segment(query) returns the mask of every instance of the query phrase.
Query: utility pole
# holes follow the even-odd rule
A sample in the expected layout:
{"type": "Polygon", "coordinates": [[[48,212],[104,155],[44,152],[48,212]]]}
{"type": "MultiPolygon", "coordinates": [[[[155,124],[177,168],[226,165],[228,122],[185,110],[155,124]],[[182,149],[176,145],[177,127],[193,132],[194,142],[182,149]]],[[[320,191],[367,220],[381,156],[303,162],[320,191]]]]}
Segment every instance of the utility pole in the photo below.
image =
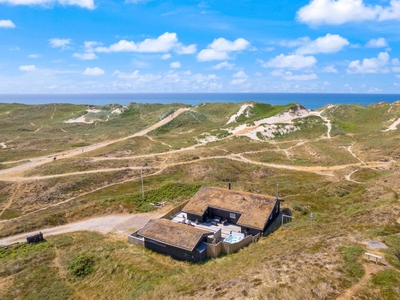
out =
{"type": "Polygon", "coordinates": [[[144,187],[143,180],[142,167],[141,169],[141,178],[142,192],[142,200],[144,203],[144,187]]]}

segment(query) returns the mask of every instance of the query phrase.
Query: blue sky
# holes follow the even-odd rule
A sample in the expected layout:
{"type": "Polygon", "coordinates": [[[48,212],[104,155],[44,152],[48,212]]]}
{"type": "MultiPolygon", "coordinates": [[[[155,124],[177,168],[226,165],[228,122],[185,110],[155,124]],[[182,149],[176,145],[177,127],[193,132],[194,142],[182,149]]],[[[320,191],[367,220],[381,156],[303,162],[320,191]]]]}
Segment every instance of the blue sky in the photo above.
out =
{"type": "Polygon", "coordinates": [[[370,93],[400,93],[400,0],[382,1],[359,0],[263,1],[246,0],[184,1],[129,0],[125,1],[93,0],[0,0],[0,93],[75,93],[190,92],[307,92],[370,93]]]}

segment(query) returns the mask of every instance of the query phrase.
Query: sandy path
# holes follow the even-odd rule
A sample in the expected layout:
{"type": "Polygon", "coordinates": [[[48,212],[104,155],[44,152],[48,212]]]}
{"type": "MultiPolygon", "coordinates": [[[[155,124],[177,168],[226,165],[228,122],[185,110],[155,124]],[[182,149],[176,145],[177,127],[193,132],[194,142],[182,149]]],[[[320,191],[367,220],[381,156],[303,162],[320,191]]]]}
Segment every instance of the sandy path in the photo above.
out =
{"type": "MultiPolygon", "coordinates": [[[[140,214],[118,214],[99,217],[89,219],[64,225],[43,229],[41,231],[43,233],[44,237],[54,235],[77,231],[87,230],[99,232],[105,234],[113,232],[120,236],[124,237],[131,232],[142,227],[152,218],[158,218],[165,214],[170,209],[169,205],[159,210],[153,212],[140,214]]],[[[8,245],[12,243],[26,241],[26,235],[30,236],[38,233],[40,230],[36,230],[36,231],[19,234],[0,239],[0,245],[8,245]]]]}
{"type": "Polygon", "coordinates": [[[19,190],[20,186],[20,184],[18,183],[15,188],[14,191],[10,197],[7,203],[3,209],[0,213],[0,216],[3,215],[4,212],[9,208],[10,208],[16,195],[19,190]]]}
{"type": "Polygon", "coordinates": [[[178,110],[171,116],[164,119],[141,131],[129,136],[115,140],[111,140],[92,145],[72,151],[67,152],[63,152],[45,156],[34,158],[29,159],[28,163],[20,165],[16,167],[3,170],[0,171],[0,180],[9,181],[19,181],[25,171],[49,162],[55,157],[58,159],[70,158],[78,155],[84,152],[86,153],[92,151],[105,147],[109,145],[135,137],[142,136],[155,129],[166,124],[172,120],[180,114],[190,109],[188,108],[184,108],[178,110]]]}

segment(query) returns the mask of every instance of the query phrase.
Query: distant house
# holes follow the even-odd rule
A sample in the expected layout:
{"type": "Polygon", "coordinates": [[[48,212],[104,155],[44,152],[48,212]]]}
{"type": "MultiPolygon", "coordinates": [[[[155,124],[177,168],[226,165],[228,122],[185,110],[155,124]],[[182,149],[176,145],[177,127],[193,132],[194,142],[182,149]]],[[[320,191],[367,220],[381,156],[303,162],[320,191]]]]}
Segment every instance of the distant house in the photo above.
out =
{"type": "Polygon", "coordinates": [[[249,244],[257,241],[265,232],[280,213],[280,200],[276,197],[270,197],[262,195],[211,187],[202,187],[187,203],[175,208],[160,219],[149,221],[144,227],[129,235],[129,241],[155,251],[172,256],[177,259],[195,262],[200,262],[209,257],[216,257],[221,253],[232,253],[249,244]]]}

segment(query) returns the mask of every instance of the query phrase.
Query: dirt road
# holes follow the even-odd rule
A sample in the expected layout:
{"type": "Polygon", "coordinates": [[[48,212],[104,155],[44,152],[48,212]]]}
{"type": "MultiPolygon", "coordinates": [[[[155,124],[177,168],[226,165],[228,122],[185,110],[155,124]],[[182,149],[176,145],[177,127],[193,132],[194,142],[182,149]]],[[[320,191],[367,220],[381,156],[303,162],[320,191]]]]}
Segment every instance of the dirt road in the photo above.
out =
{"type": "Polygon", "coordinates": [[[131,138],[145,135],[149,132],[157,128],[166,124],[175,118],[180,114],[190,109],[191,108],[183,108],[178,110],[171,116],[167,117],[151,126],[141,131],[129,136],[115,140],[111,140],[92,145],[82,148],[77,149],[72,151],[57,153],[40,157],[30,159],[25,163],[18,166],[0,171],[0,181],[20,181],[23,176],[23,173],[33,168],[49,162],[55,157],[57,157],[57,159],[61,159],[73,157],[79,155],[83,152],[87,153],[107,146],[112,144],[126,140],[131,138]]]}
{"type": "MultiPolygon", "coordinates": [[[[158,218],[165,214],[171,207],[167,206],[156,211],[139,214],[118,214],[99,217],[89,219],[77,222],[45,229],[41,230],[45,238],[48,236],[83,230],[94,231],[106,234],[112,232],[122,237],[126,237],[127,235],[135,230],[140,228],[146,224],[151,218],[158,218]]],[[[39,230],[36,231],[15,235],[0,239],[0,246],[8,245],[17,242],[25,242],[27,234],[29,236],[39,233],[39,230]]]]}

